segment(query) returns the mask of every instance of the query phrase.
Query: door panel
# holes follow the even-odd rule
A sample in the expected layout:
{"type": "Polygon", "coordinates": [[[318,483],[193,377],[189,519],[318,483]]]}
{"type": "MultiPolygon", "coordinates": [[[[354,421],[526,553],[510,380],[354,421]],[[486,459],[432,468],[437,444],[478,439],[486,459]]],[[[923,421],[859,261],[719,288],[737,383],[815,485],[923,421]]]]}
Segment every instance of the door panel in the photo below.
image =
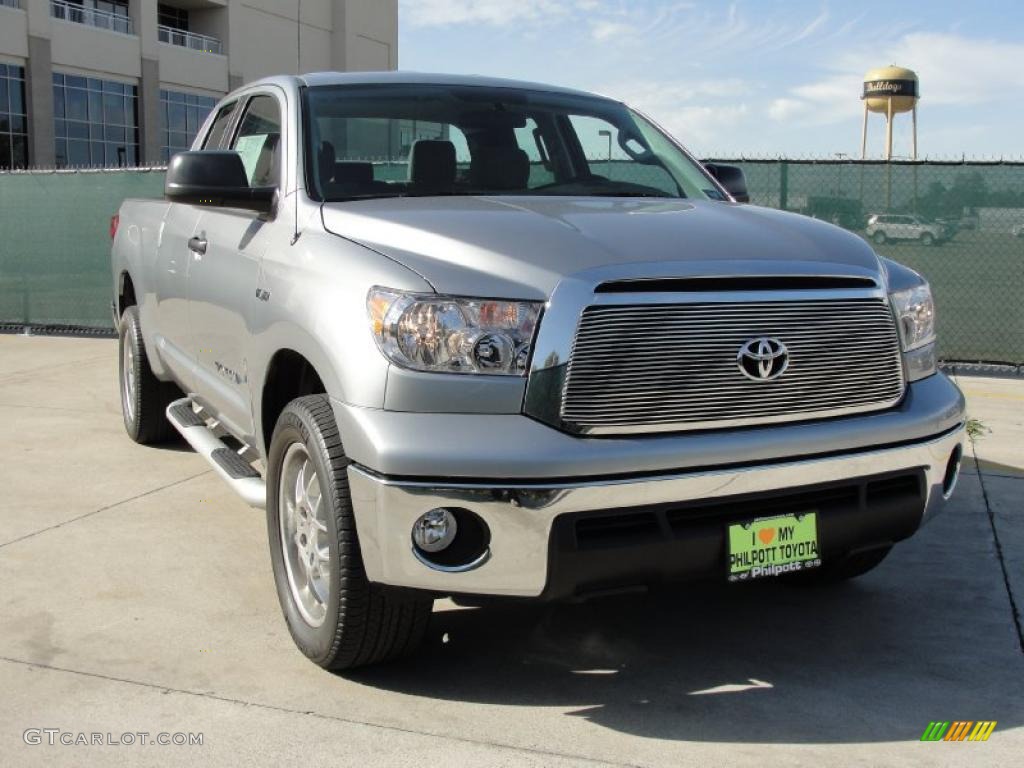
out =
{"type": "Polygon", "coordinates": [[[246,357],[250,334],[250,315],[254,308],[261,259],[266,247],[266,230],[272,225],[259,219],[256,214],[238,211],[209,209],[202,213],[195,234],[206,241],[206,253],[192,253],[189,275],[189,308],[196,362],[197,391],[203,395],[198,399],[222,419],[239,436],[251,435],[253,428],[246,357]]]}
{"type": "Polygon", "coordinates": [[[188,277],[191,258],[188,242],[195,232],[201,213],[200,209],[190,205],[169,204],[158,238],[156,281],[156,341],[160,358],[177,380],[188,388],[193,385],[194,358],[188,307],[188,277]]]}
{"type": "MultiPolygon", "coordinates": [[[[204,241],[204,253],[192,253],[189,275],[189,313],[196,367],[197,391],[203,394],[201,400],[237,436],[250,439],[255,431],[246,357],[252,334],[252,315],[257,309],[257,291],[262,260],[274,223],[253,212],[226,208],[207,208],[202,212],[195,235],[204,241]]],[[[276,186],[280,183],[281,151],[281,105],[275,95],[259,93],[248,99],[228,147],[241,154],[250,186],[276,186]]]]}

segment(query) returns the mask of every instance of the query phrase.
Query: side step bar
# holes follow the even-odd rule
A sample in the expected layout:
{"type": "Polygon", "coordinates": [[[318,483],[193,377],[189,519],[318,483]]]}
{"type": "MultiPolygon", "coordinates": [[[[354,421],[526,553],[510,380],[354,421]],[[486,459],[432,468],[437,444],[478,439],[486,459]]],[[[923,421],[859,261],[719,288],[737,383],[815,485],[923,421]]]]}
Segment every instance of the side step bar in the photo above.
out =
{"type": "Polygon", "coordinates": [[[194,410],[191,399],[186,397],[173,402],[166,408],[166,416],[170,422],[200,456],[210,463],[215,472],[250,506],[262,509],[266,507],[266,485],[259,473],[240,455],[226,445],[207,424],[202,415],[194,410]]]}

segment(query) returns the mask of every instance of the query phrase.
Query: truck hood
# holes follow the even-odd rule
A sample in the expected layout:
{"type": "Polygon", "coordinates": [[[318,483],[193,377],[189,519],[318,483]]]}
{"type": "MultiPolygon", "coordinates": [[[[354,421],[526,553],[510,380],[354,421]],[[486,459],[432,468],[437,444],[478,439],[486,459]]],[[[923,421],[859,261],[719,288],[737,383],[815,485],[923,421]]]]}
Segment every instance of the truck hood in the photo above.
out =
{"type": "Polygon", "coordinates": [[[321,209],[325,230],[371,248],[417,272],[440,293],[545,300],[564,276],[617,264],[625,275],[641,277],[673,277],[714,274],[804,274],[871,277],[882,281],[882,268],[874,252],[860,237],[814,219],[766,208],[709,201],[613,199],[526,196],[390,198],[324,204],[321,209]]]}

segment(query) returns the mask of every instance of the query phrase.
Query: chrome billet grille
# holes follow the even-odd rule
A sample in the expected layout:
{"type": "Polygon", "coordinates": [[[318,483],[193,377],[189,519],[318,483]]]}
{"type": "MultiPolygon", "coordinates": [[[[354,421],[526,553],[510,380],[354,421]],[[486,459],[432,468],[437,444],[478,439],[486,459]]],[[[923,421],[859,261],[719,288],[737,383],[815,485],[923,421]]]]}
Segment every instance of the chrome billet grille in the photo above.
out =
{"type": "Polygon", "coordinates": [[[765,423],[813,418],[879,409],[896,404],[905,389],[898,336],[890,309],[882,298],[735,303],[595,305],[583,310],[568,367],[561,407],[561,420],[583,431],[636,432],[723,426],[734,423],[765,423]],[[761,336],[780,340],[789,352],[789,366],[782,375],[772,381],[754,381],[744,375],[737,364],[738,351],[747,341],[761,336]]]}

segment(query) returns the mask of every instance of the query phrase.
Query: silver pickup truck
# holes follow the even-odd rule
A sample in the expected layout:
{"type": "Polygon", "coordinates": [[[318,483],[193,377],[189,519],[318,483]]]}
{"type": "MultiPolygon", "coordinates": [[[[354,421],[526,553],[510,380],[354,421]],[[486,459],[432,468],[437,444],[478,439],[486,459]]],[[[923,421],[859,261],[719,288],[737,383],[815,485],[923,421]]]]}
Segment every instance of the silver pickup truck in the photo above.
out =
{"type": "Polygon", "coordinates": [[[734,167],[701,164],[649,118],[617,101],[568,89],[502,80],[425,75],[327,73],[261,80],[226,96],[201,128],[192,151],[175,155],[166,174],[166,200],[126,200],[113,224],[113,308],[120,333],[122,402],[126,431],[139,443],[157,443],[177,430],[251,506],[265,508],[277,594],[292,637],[311,660],[332,670],[379,662],[411,651],[423,637],[434,597],[580,598],[684,580],[831,582],[863,574],[940,509],[957,483],[964,431],[964,399],[936,366],[934,312],[930,287],[917,273],[876,255],[864,239],[819,221],[747,204],[744,176],[734,167]]]}

